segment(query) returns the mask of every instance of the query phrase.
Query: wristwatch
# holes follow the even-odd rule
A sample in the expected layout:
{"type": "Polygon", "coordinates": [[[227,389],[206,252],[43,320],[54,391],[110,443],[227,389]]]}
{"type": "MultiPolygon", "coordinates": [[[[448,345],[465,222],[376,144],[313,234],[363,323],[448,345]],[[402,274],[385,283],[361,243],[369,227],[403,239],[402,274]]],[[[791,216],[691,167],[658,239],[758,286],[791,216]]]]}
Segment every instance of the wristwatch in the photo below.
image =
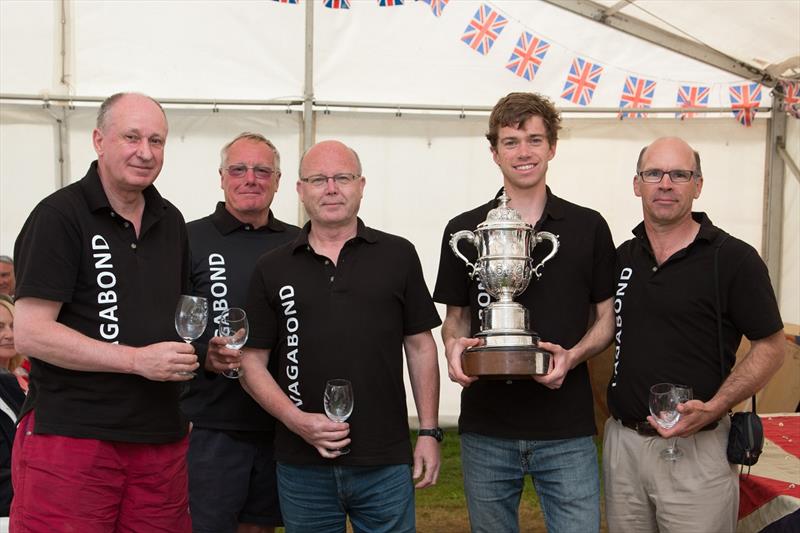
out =
{"type": "Polygon", "coordinates": [[[437,442],[442,442],[444,438],[444,431],[439,427],[429,429],[419,429],[418,433],[418,437],[427,436],[435,438],[437,442]]]}

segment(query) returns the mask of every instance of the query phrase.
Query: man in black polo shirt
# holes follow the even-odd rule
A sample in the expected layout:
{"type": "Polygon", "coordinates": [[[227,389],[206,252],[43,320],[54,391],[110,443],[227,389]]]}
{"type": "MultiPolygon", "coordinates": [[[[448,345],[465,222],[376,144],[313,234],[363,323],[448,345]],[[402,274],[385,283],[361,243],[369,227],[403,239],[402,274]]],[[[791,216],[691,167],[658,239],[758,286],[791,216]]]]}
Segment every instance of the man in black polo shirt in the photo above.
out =
{"type": "Polygon", "coordinates": [[[206,336],[198,344],[199,357],[208,373],[202,372],[191,382],[188,394],[182,399],[182,408],[193,423],[188,452],[190,503],[194,533],[235,533],[240,524],[249,533],[267,533],[282,524],[277,493],[273,447],[274,421],[242,388],[237,381],[212,374],[240,366],[239,352],[224,349],[225,340],[218,336],[218,317],[230,307],[244,307],[249,283],[257,260],[262,254],[295,238],[300,229],[275,218],[270,207],[281,178],[279,153],[273,144],[259,133],[242,133],[222,148],[219,172],[225,201],[218,203],[214,214],[187,224],[192,256],[192,283],[195,293],[208,297],[212,316],[206,336]],[[211,337],[208,353],[205,357],[206,341],[211,337]]]}
{"type": "Polygon", "coordinates": [[[611,416],[605,426],[603,456],[606,508],[609,531],[728,532],[736,530],[739,491],[736,466],[727,463],[726,448],[730,422],[726,414],[734,405],[756,393],[780,367],[784,355],[783,326],[766,267],[752,247],[715,227],[704,213],[691,211],[693,200],[699,197],[703,183],[699,154],[680,138],[660,138],[641,151],[633,184],[635,194],[642,199],[644,221],[633,230],[635,237],[618,247],[616,315],[616,350],[614,370],[607,392],[611,416]],[[680,419],[670,430],[661,429],[649,414],[648,399],[650,386],[665,382],[691,386],[695,399],[679,405],[680,419]],[[752,340],[752,347],[732,373],[731,369],[742,334],[752,340]],[[676,437],[682,456],[670,462],[659,455],[676,437]],[[721,342],[718,336],[718,312],[721,319],[721,342]]]}
{"type": "Polygon", "coordinates": [[[347,515],[356,531],[407,532],[415,530],[413,478],[419,478],[416,488],[427,487],[438,480],[440,431],[437,427],[439,379],[436,349],[430,330],[441,323],[423,278],[420,262],[410,241],[365,226],[357,216],[365,184],[356,152],[341,143],[327,140],[310,148],[301,160],[297,190],[310,219],[296,240],[261,257],[250,288],[248,310],[251,317],[251,336],[242,361],[244,386],[257,402],[277,418],[276,449],[280,501],[287,532],[344,531],[347,515]],[[323,397],[327,379],[343,378],[352,382],[354,408],[347,422],[332,422],[323,413],[323,397]],[[409,439],[403,372],[404,348],[421,429],[413,455],[409,439]],[[267,370],[267,360],[278,361],[277,381],[267,370]],[[344,455],[339,449],[349,445],[351,451],[344,455]]]}
{"type": "Polygon", "coordinates": [[[30,390],[23,408],[13,452],[12,472],[15,496],[11,512],[12,531],[153,531],[190,532],[185,461],[188,424],[178,408],[179,386],[199,366],[192,345],[175,341],[174,312],[179,295],[188,288],[188,241],[183,217],[152,185],[162,168],[167,129],[166,116],[157,101],[139,94],[121,93],[109,97],[100,107],[92,140],[98,157],[83,179],[48,196],[32,211],[15,244],[17,275],[16,347],[32,359],[30,390]]]}
{"type": "MultiPolygon", "coordinates": [[[[474,230],[498,204],[496,199],[452,219],[445,228],[434,299],[448,306],[442,331],[451,379],[463,385],[459,425],[466,498],[473,532],[519,531],[518,508],[526,474],[532,476],[541,503],[548,531],[565,532],[599,530],[599,478],[596,455],[593,403],[586,361],[608,345],[613,331],[612,301],[614,248],[608,225],[597,212],[568,202],[554,195],[546,185],[547,164],[555,155],[560,116],[549,99],[533,93],[513,93],[501,99],[491,112],[488,137],[493,158],[503,174],[503,183],[512,207],[538,231],[546,230],[559,236],[560,250],[545,266],[541,280],[534,280],[516,300],[530,309],[531,325],[545,341],[539,344],[554,355],[549,374],[529,380],[486,380],[464,375],[460,361],[464,350],[481,342],[473,337],[479,330],[481,309],[492,301],[477,280],[470,279],[464,263],[453,254],[448,244],[452,234],[464,229],[474,230]]],[[[548,244],[534,248],[534,262],[539,262],[549,250],[548,244]]],[[[473,262],[477,254],[473,248],[460,248],[473,262]]]]}

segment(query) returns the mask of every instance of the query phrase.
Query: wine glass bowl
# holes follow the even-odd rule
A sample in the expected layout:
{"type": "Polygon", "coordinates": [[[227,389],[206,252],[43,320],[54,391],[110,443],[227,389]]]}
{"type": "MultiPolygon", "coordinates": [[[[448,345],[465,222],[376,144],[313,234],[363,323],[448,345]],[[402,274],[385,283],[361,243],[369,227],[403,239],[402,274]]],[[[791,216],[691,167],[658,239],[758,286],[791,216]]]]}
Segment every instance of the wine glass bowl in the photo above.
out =
{"type": "MultiPolygon", "coordinates": [[[[208,302],[206,298],[202,297],[186,295],[181,295],[176,306],[175,317],[175,328],[178,334],[186,343],[190,343],[203,335],[207,325],[208,317],[208,302]]],[[[190,376],[195,376],[195,372],[180,372],[181,375],[190,376]]]]}
{"type": "MultiPolygon", "coordinates": [[[[347,420],[353,411],[354,402],[352,386],[349,380],[342,379],[333,379],[326,382],[323,402],[326,415],[331,420],[337,422],[343,422],[347,420]]],[[[349,447],[345,446],[337,450],[340,456],[350,452],[349,447]]]]}
{"type": "MultiPolygon", "coordinates": [[[[219,322],[219,336],[225,339],[226,343],[226,348],[234,350],[240,350],[247,342],[249,335],[249,325],[246,313],[242,308],[230,308],[220,315],[219,322]]],[[[243,369],[239,368],[229,369],[222,372],[223,376],[230,379],[239,379],[243,373],[243,369]]]]}
{"type": "Polygon", "coordinates": [[[178,301],[175,314],[175,327],[178,334],[185,342],[190,343],[200,337],[205,330],[208,318],[208,303],[206,298],[186,295],[181,295],[178,301]]]}

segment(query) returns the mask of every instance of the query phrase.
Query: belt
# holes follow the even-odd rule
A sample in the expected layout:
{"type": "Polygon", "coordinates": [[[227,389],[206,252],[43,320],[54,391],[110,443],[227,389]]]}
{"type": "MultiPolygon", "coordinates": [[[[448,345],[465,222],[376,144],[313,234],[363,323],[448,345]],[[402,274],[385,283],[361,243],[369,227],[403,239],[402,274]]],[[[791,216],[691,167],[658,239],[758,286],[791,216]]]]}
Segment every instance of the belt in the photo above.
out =
{"type": "MultiPolygon", "coordinates": [[[[646,421],[630,421],[619,419],[617,419],[623,426],[632,430],[636,431],[639,435],[649,437],[658,436],[657,430],[646,421]]],[[[718,421],[714,421],[700,429],[699,431],[707,431],[715,429],[718,425],[718,421]]]]}

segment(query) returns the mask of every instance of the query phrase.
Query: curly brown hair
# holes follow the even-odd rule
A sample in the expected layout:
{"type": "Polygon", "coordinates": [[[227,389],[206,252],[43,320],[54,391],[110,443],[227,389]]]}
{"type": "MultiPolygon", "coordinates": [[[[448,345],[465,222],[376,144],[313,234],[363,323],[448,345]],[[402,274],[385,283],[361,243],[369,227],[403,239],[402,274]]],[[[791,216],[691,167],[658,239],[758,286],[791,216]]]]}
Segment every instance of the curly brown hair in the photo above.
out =
{"type": "Polygon", "coordinates": [[[530,118],[534,116],[540,116],[546,128],[548,142],[551,146],[555,145],[558,139],[558,131],[561,127],[561,117],[552,101],[545,96],[535,93],[514,92],[500,99],[492,110],[489,121],[489,130],[486,136],[494,150],[497,146],[499,128],[509,126],[519,128],[530,118]]]}

